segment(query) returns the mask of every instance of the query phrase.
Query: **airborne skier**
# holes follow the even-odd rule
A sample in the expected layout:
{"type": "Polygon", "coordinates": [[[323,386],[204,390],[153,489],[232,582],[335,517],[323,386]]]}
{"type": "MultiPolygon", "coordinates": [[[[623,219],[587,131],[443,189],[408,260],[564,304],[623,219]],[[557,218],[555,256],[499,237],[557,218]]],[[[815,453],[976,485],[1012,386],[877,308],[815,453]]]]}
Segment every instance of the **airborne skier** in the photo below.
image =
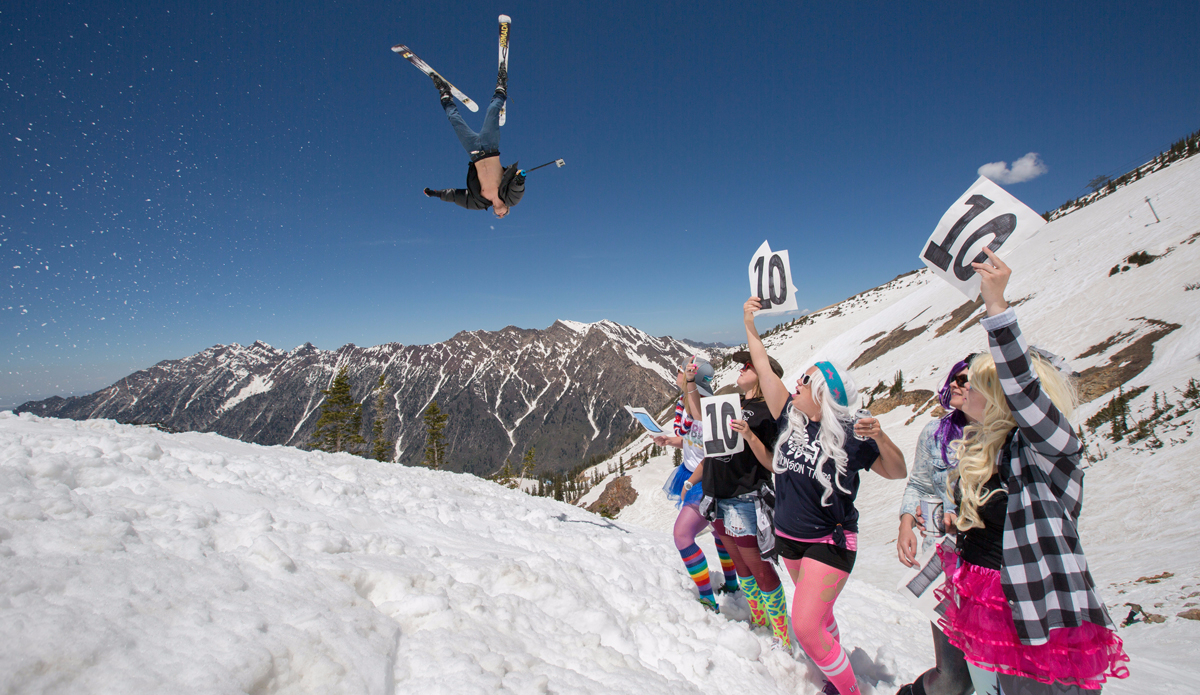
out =
{"type": "Polygon", "coordinates": [[[470,210],[482,210],[491,207],[497,219],[505,217],[511,207],[520,201],[524,193],[525,175],[516,162],[504,168],[499,159],[500,125],[502,121],[507,94],[507,61],[510,18],[502,14],[499,18],[500,25],[499,62],[497,82],[493,97],[487,109],[481,130],[477,133],[468,126],[454,103],[453,87],[435,71],[428,71],[439,92],[441,104],[459,140],[470,156],[466,189],[424,189],[425,195],[453,203],[470,210]]]}

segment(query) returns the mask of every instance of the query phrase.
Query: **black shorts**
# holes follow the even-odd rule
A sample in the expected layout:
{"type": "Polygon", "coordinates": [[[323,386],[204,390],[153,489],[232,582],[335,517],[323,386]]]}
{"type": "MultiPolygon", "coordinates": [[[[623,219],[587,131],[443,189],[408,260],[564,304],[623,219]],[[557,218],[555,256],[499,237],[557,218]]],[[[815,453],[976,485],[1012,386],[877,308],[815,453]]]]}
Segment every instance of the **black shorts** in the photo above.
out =
{"type": "Polygon", "coordinates": [[[856,558],[856,552],[825,543],[810,543],[791,539],[776,535],[776,546],[780,556],[789,560],[800,560],[804,558],[812,559],[849,574],[854,566],[856,558]]]}

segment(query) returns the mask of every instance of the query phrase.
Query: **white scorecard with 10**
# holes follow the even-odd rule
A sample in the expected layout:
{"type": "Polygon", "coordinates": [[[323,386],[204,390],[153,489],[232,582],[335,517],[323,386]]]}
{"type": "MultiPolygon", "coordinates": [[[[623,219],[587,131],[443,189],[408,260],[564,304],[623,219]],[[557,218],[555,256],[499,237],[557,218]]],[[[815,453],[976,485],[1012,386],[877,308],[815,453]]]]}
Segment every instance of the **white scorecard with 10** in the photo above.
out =
{"type": "Polygon", "coordinates": [[[788,251],[772,251],[768,241],[764,241],[752,257],[749,267],[750,293],[762,300],[762,307],[755,315],[779,314],[799,311],[796,296],[796,289],[792,281],[788,251]]]}
{"type": "Polygon", "coordinates": [[[743,451],[744,441],[739,432],[732,429],[730,420],[741,419],[740,395],[736,394],[727,394],[719,396],[705,397],[700,399],[705,451],[705,456],[726,456],[743,451]]]}
{"type": "Polygon", "coordinates": [[[1041,216],[986,177],[981,176],[944,214],[920,254],[921,260],[937,275],[973,300],[980,294],[980,279],[970,263],[986,261],[985,246],[1002,257],[1032,235],[1047,222],[1041,216]]]}

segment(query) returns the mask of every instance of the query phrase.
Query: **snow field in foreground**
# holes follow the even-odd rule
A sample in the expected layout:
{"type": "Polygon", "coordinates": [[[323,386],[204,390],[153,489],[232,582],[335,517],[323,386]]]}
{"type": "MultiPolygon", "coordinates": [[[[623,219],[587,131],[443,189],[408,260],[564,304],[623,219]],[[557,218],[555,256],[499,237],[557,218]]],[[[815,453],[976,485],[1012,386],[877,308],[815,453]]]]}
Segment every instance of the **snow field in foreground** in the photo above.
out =
{"type": "MultiPolygon", "coordinates": [[[[815,667],[770,648],[769,634],[703,609],[668,535],[599,517],[567,505],[527,495],[466,475],[409,468],[352,457],[246,444],[210,434],[171,434],[104,421],[73,422],[0,412],[0,659],[0,690],[13,693],[58,692],[619,693],[816,693],[820,679],[815,667]]],[[[895,627],[920,628],[920,622],[891,595],[862,584],[847,592],[841,619],[860,636],[856,665],[882,676],[921,660],[893,645],[895,627]]],[[[726,598],[731,618],[745,608],[726,598]]]]}

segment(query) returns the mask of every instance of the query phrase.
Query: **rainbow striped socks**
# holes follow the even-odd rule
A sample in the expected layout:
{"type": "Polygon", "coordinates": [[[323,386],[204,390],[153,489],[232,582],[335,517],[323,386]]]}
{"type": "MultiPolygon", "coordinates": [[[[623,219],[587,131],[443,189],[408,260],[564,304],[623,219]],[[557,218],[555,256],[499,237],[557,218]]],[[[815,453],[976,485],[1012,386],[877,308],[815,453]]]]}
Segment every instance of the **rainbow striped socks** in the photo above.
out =
{"type": "Polygon", "coordinates": [[[686,548],[679,550],[681,556],[689,574],[699,590],[700,601],[714,610],[718,610],[710,580],[707,562],[704,554],[697,544],[693,543],[686,548]]]}
{"type": "Polygon", "coordinates": [[[732,559],[726,550],[721,540],[720,536],[714,533],[713,535],[720,562],[724,576],[724,586],[717,589],[718,593],[736,593],[739,588],[738,578],[736,572],[732,559]]]}

